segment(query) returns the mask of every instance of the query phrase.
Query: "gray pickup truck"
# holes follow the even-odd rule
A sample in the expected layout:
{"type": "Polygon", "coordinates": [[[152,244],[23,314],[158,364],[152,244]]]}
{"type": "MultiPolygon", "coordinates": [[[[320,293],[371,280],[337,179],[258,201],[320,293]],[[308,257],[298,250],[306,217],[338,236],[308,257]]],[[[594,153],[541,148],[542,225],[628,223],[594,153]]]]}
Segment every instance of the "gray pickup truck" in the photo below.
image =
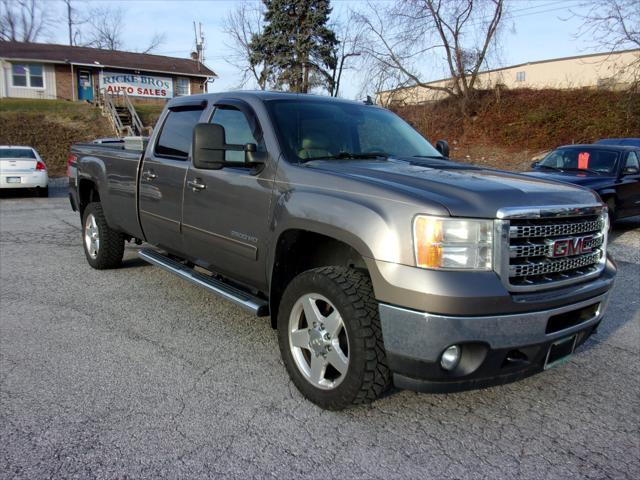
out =
{"type": "Polygon", "coordinates": [[[100,269],[120,266],[126,241],[143,244],[139,257],[225,298],[259,316],[268,316],[277,330],[283,362],[293,382],[306,397],[323,408],[338,409],[375,400],[392,386],[430,392],[454,391],[505,383],[533,374],[564,361],[599,327],[617,269],[606,254],[608,225],[606,206],[589,189],[448,161],[445,141],[436,149],[398,116],[380,107],[324,97],[264,92],[237,92],[176,98],[168,102],[151,137],[130,149],[128,143],[74,144],[69,159],[71,207],[81,215],[84,251],[90,266],[100,269]]]}

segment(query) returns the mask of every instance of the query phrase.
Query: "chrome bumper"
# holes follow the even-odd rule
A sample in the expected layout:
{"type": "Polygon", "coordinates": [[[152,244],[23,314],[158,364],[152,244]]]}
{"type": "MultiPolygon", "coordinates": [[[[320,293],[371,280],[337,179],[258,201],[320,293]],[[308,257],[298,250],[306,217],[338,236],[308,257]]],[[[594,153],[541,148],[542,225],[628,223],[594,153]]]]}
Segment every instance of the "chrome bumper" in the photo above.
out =
{"type": "Polygon", "coordinates": [[[609,291],[590,299],[564,306],[547,310],[516,314],[466,317],[446,316],[411,310],[385,304],[379,304],[380,317],[385,347],[388,353],[425,362],[438,362],[442,352],[450,345],[472,342],[486,343],[492,350],[539,344],[567,336],[595,325],[601,320],[609,297],[609,291]],[[546,334],[548,321],[551,317],[597,304],[599,305],[593,316],[573,326],[546,334]]]}

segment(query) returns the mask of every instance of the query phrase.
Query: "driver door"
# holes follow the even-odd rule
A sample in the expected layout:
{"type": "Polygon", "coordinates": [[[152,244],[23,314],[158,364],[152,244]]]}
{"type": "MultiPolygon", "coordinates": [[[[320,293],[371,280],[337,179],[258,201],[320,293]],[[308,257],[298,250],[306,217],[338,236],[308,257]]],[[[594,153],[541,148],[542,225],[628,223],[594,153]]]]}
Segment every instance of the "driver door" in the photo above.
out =
{"type": "MultiPolygon", "coordinates": [[[[267,283],[265,265],[275,168],[275,160],[269,157],[261,171],[244,166],[244,151],[226,150],[225,161],[232,163],[219,170],[196,169],[191,161],[187,172],[183,214],[183,237],[185,246],[194,262],[207,269],[231,277],[256,288],[264,288],[267,283]]],[[[253,142],[259,151],[266,151],[259,125],[254,117],[250,122],[247,116],[253,114],[249,106],[234,100],[232,104],[217,104],[210,121],[225,127],[225,143],[240,147],[253,142]]]]}
{"type": "Polygon", "coordinates": [[[621,175],[620,182],[616,187],[618,199],[618,216],[630,216],[640,214],[640,152],[632,151],[628,153],[621,175]]]}

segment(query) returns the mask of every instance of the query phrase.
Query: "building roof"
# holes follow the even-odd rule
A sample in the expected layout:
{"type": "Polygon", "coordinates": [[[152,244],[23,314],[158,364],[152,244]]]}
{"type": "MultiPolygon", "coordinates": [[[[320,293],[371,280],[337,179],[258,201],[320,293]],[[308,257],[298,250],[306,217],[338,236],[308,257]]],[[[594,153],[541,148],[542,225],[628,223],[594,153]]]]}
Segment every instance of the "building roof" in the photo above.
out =
{"type": "Polygon", "coordinates": [[[217,76],[211,69],[191,59],[171,57],[158,55],[83,47],[53,44],[13,42],[0,41],[0,58],[38,61],[58,63],[68,63],[101,67],[107,67],[129,69],[144,71],[205,77],[217,76]]]}

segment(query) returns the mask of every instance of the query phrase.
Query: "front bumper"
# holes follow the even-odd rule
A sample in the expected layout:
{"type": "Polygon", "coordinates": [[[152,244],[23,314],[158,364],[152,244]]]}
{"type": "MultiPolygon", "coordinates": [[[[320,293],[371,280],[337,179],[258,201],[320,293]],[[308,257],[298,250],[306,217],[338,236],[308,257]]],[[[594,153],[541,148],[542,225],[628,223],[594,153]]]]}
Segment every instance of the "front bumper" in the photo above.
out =
{"type": "Polygon", "coordinates": [[[543,369],[549,347],[554,341],[576,335],[576,346],[582,344],[597,327],[602,318],[609,296],[608,292],[564,306],[531,312],[511,314],[497,314],[481,316],[458,316],[431,314],[381,303],[379,308],[383,335],[389,366],[394,374],[394,382],[397,387],[421,391],[440,392],[457,391],[505,383],[537,373],[543,369]],[[445,348],[455,344],[460,345],[462,349],[461,361],[453,371],[447,371],[440,367],[440,357],[445,348]]]}

